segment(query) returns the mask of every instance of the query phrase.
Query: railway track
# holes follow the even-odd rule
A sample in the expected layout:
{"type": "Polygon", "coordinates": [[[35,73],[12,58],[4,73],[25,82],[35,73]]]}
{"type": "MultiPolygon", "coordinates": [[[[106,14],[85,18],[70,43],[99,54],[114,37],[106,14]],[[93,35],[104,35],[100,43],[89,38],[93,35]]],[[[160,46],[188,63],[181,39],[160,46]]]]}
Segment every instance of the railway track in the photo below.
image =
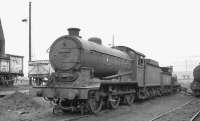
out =
{"type": "MultiPolygon", "coordinates": [[[[15,90],[10,90],[12,91],[0,91],[0,98],[6,96],[6,95],[10,95],[16,92],[15,90]]],[[[29,90],[17,90],[18,92],[25,93],[29,93],[29,90]]]]}
{"type": "Polygon", "coordinates": [[[74,121],[78,120],[82,118],[88,117],[90,115],[84,115],[75,117],[72,118],[59,120],[60,121],[74,121]]]}
{"type": "Polygon", "coordinates": [[[200,110],[189,120],[192,121],[199,121],[200,119],[200,110]]]}
{"type": "MultiPolygon", "coordinates": [[[[193,99],[189,101],[180,106],[176,107],[172,109],[157,116],[150,120],[148,121],[155,121],[168,114],[176,110],[180,109],[185,106],[192,102],[193,101],[195,100],[193,99]]],[[[190,120],[193,121],[195,120],[190,120]]],[[[200,112],[199,111],[199,113],[200,113],[200,112]]]]}
{"type": "MultiPolygon", "coordinates": [[[[172,109],[166,112],[161,114],[150,120],[151,121],[156,121],[160,118],[172,112],[182,108],[183,107],[189,104],[196,99],[191,99],[193,100],[190,100],[182,105],[172,109]]],[[[82,118],[89,117],[89,115],[82,115],[84,116],[71,117],[73,118],[58,120],[61,121],[74,121],[78,120],[82,118]]],[[[198,121],[197,118],[199,118],[200,120],[200,109],[191,119],[190,121],[198,121]]]]}

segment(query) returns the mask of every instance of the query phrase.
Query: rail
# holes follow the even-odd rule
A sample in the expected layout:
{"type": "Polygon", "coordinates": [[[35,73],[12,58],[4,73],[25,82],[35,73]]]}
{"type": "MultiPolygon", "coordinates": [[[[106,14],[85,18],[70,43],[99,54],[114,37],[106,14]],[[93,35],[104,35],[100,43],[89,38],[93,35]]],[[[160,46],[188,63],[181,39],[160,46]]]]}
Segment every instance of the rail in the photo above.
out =
{"type": "Polygon", "coordinates": [[[60,121],[74,121],[78,120],[82,118],[88,117],[90,115],[84,115],[80,116],[72,118],[59,120],[60,121]]]}
{"type": "Polygon", "coordinates": [[[188,104],[192,102],[193,101],[195,100],[193,99],[189,101],[180,106],[174,108],[168,111],[161,114],[150,120],[148,121],[154,121],[172,112],[183,107],[188,104]]]}
{"type": "MultiPolygon", "coordinates": [[[[0,93],[0,97],[3,97],[7,95],[10,95],[16,92],[15,90],[11,90],[9,91],[1,91],[0,93]]],[[[17,90],[18,92],[25,93],[29,93],[29,90],[17,90]]]]}
{"type": "Polygon", "coordinates": [[[199,115],[200,114],[200,110],[189,120],[191,121],[195,121],[199,115]]]}

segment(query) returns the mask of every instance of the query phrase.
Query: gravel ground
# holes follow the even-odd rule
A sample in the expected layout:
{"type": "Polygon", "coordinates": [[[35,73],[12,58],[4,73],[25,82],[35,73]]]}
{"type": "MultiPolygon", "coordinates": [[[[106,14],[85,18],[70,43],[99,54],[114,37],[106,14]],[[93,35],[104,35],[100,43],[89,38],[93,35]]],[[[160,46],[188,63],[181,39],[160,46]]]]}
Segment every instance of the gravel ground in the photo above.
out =
{"type": "Polygon", "coordinates": [[[192,97],[180,94],[176,94],[176,95],[167,96],[159,98],[152,99],[141,103],[137,103],[134,105],[130,107],[126,106],[122,106],[118,109],[113,111],[107,110],[108,111],[103,111],[98,117],[96,116],[92,116],[78,121],[148,121],[152,119],[152,118],[161,114],[165,112],[183,104],[189,101],[192,97]]]}
{"type": "Polygon", "coordinates": [[[39,112],[37,111],[43,109],[44,106],[31,97],[20,92],[16,92],[14,93],[6,96],[0,99],[0,121],[15,121],[23,115],[30,114],[35,112],[39,112]]]}
{"type": "MultiPolygon", "coordinates": [[[[176,94],[174,95],[160,97],[149,100],[144,101],[142,102],[138,102],[131,106],[127,106],[123,105],[118,108],[119,109],[113,110],[104,110],[97,115],[91,115],[88,117],[82,118],[77,121],[147,121],[158,115],[183,104],[187,102],[193,98],[193,97],[186,95],[180,94],[176,94]]],[[[35,97],[34,99],[38,104],[43,105],[39,109],[32,111],[23,113],[18,111],[12,111],[0,112],[0,117],[0,121],[59,121],[65,119],[69,119],[75,117],[80,116],[80,113],[70,113],[66,114],[62,113],[58,113],[57,115],[52,114],[52,106],[41,98],[35,97]],[[1,113],[4,113],[2,117],[1,113]]]]}
{"type": "MultiPolygon", "coordinates": [[[[140,102],[136,102],[134,105],[130,106],[123,105],[118,108],[119,109],[113,110],[105,110],[101,111],[98,115],[91,115],[88,117],[82,118],[76,121],[147,121],[158,115],[183,104],[187,102],[192,99],[193,99],[193,97],[179,93],[174,95],[160,97],[140,102]]],[[[10,102],[7,106],[11,107],[11,109],[5,108],[8,110],[0,110],[0,121],[59,121],[65,119],[69,119],[71,118],[80,116],[80,113],[59,113],[56,115],[52,114],[52,105],[51,105],[47,102],[41,98],[37,97],[32,98],[31,96],[27,97],[25,96],[26,101],[20,100],[20,98],[17,100],[19,100],[19,104],[18,105],[20,108],[13,106],[14,108],[13,110],[12,106],[10,102]],[[29,106],[27,101],[31,102],[35,101],[33,107],[37,104],[40,105],[40,108],[35,108],[34,110],[28,109],[30,111],[24,110],[27,109],[27,105],[29,106]]],[[[24,97],[22,96],[15,96],[15,98],[18,97],[24,97]]],[[[7,99],[11,99],[13,98],[9,98],[7,99]]],[[[0,104],[2,104],[1,101],[0,104]]]]}
{"type": "MultiPolygon", "coordinates": [[[[180,93],[178,94],[155,98],[153,99],[140,102],[136,102],[135,104],[131,106],[127,106],[123,105],[118,108],[119,109],[113,110],[105,110],[101,111],[98,115],[91,115],[88,117],[82,118],[76,121],[148,121],[157,116],[172,109],[181,105],[187,102],[192,99],[196,99],[195,98],[188,95],[184,95],[184,93],[180,93]]],[[[41,98],[37,97],[30,97],[32,96],[27,97],[25,96],[26,101],[24,103],[24,100],[20,100],[20,98],[21,97],[25,97],[22,95],[17,97],[19,104],[15,99],[14,104],[12,101],[4,102],[0,102],[0,106],[7,107],[5,108],[0,107],[0,121],[61,121],[64,119],[68,119],[80,116],[80,113],[70,113],[66,114],[62,113],[58,113],[57,115],[52,114],[52,105],[45,101],[41,98]],[[32,102],[35,101],[33,104],[37,103],[37,104],[41,106],[39,108],[35,108],[35,106],[33,105],[29,106],[28,101],[32,102]],[[33,106],[34,109],[30,109],[28,108],[32,106],[33,106]],[[16,102],[18,105],[13,106],[16,102]]],[[[1,88],[0,91],[2,91],[30,89],[31,87],[27,85],[22,85],[18,84],[20,85],[15,85],[14,87],[8,88],[1,88]]],[[[192,106],[188,106],[187,108],[193,109],[193,106],[195,107],[194,109],[196,109],[196,107],[200,107],[200,103],[195,103],[191,105],[194,105],[192,106]]],[[[171,113],[171,117],[175,117],[178,115],[182,116],[181,115],[183,114],[176,112],[178,113],[176,113],[172,115],[171,113]]],[[[166,118],[166,120],[162,118],[162,121],[166,121],[171,120],[170,117],[166,118]]],[[[11,99],[13,98],[8,98],[9,96],[8,95],[7,100],[11,99]]]]}

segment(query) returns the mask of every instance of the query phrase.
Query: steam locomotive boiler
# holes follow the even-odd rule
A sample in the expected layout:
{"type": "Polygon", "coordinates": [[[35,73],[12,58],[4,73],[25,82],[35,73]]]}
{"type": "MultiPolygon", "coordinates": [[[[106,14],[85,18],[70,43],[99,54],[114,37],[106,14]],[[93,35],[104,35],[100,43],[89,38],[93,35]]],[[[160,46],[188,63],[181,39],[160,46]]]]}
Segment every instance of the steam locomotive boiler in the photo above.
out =
{"type": "MultiPolygon", "coordinates": [[[[132,61],[129,55],[128,54],[116,49],[111,49],[96,43],[92,42],[92,39],[89,39],[89,41],[85,41],[79,38],[77,38],[70,36],[63,36],[55,41],[52,45],[50,49],[50,53],[49,56],[52,67],[57,71],[62,72],[67,72],[71,71],[78,70],[82,67],[86,67],[92,69],[93,71],[93,75],[96,77],[102,78],[104,77],[113,75],[118,73],[119,70],[130,70],[131,66],[131,61],[132,61]]],[[[95,38],[93,39],[97,39],[99,38],[95,38]]],[[[71,72],[74,74],[76,73],[71,72]]]]}
{"type": "Polygon", "coordinates": [[[160,67],[158,63],[151,59],[145,59],[145,55],[134,50],[128,47],[122,46],[117,46],[110,48],[102,45],[101,39],[97,38],[91,38],[87,41],[82,39],[79,35],[80,29],[76,28],[68,28],[69,34],[61,37],[60,37],[54,41],[50,48],[49,59],[51,64],[55,71],[51,76],[49,81],[46,86],[34,87],[39,90],[38,95],[42,96],[46,99],[54,102],[56,105],[54,109],[62,109],[63,111],[71,109],[71,110],[78,109],[83,112],[88,111],[95,113],[99,112],[103,105],[110,108],[114,109],[118,107],[120,103],[124,103],[130,105],[134,102],[135,98],[140,98],[145,99],[151,97],[158,96],[172,92],[174,86],[173,86],[171,78],[172,76],[172,67],[160,67]]]}

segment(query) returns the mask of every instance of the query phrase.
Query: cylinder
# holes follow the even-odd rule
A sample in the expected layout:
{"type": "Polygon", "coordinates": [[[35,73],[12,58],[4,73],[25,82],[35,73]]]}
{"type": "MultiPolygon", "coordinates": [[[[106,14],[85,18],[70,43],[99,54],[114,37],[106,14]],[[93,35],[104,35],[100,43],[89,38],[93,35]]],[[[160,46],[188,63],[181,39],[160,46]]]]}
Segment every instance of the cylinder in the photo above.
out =
{"type": "Polygon", "coordinates": [[[0,20],[0,56],[4,56],[5,54],[5,40],[2,26],[1,22],[1,18],[0,20]]]}

